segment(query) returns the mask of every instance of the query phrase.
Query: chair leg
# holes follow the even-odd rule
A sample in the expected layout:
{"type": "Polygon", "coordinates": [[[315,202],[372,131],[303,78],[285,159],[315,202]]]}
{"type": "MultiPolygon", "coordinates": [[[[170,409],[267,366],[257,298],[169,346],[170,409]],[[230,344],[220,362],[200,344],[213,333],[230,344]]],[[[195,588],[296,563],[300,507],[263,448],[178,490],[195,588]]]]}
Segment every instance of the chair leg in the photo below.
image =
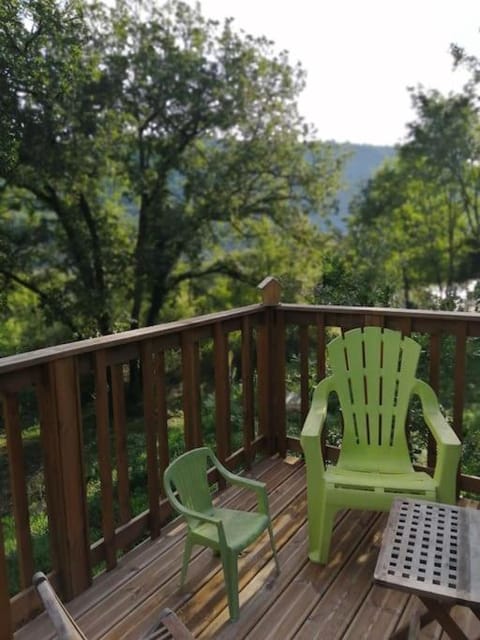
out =
{"type": "Polygon", "coordinates": [[[337,509],[330,506],[325,506],[324,513],[323,522],[320,529],[319,546],[319,562],[322,564],[327,564],[328,562],[335,516],[337,509]]]}
{"type": "Polygon", "coordinates": [[[326,564],[328,560],[331,539],[336,509],[326,504],[325,494],[317,495],[315,501],[310,499],[308,513],[309,551],[309,559],[313,562],[321,564],[326,564]]]}
{"type": "Polygon", "coordinates": [[[231,621],[236,621],[239,616],[239,605],[238,582],[238,560],[236,552],[227,549],[222,551],[222,561],[224,573],[224,577],[227,594],[230,617],[231,621]]]}
{"type": "Polygon", "coordinates": [[[181,573],[180,588],[183,588],[185,581],[189,562],[193,545],[190,534],[188,533],[186,538],[183,556],[183,560],[181,573]]]}
{"type": "Polygon", "coordinates": [[[280,572],[280,568],[274,540],[273,531],[271,523],[269,521],[268,528],[273,555],[273,557],[275,562],[277,573],[278,575],[280,572]]]}

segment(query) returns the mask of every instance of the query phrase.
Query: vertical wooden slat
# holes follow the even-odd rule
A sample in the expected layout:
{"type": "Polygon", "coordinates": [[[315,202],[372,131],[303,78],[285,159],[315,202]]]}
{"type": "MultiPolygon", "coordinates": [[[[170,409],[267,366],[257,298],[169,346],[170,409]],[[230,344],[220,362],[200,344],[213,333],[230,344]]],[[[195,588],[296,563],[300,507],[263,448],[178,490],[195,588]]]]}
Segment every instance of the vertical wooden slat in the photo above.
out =
{"type": "Polygon", "coordinates": [[[322,380],[326,375],[326,347],[325,324],[325,317],[323,313],[316,316],[317,340],[317,352],[316,356],[317,366],[317,381],[322,380]]]}
{"type": "Polygon", "coordinates": [[[119,516],[121,525],[128,522],[132,516],[129,485],[128,468],[127,432],[126,423],[125,394],[124,386],[123,369],[123,364],[117,364],[111,367],[112,400],[113,422],[113,428],[115,436],[115,448],[118,485],[119,516]]]}
{"type": "MultiPolygon", "coordinates": [[[[326,377],[326,337],[325,314],[321,313],[316,315],[316,326],[317,342],[316,357],[317,383],[326,377]]],[[[323,459],[326,461],[327,457],[326,440],[327,430],[323,428],[321,438],[321,447],[323,459]]]]}
{"type": "Polygon", "coordinates": [[[54,437],[56,441],[54,467],[49,473],[56,476],[59,487],[59,503],[57,511],[61,520],[54,525],[58,528],[56,537],[60,542],[59,556],[61,560],[61,579],[65,599],[69,600],[86,589],[91,583],[90,551],[89,544],[87,506],[83,452],[83,441],[80,396],[77,363],[73,356],[56,360],[49,363],[49,380],[51,396],[51,404],[55,406],[51,414],[56,416],[55,432],[54,437]]]}
{"type": "MultiPolygon", "coordinates": [[[[168,429],[168,419],[167,396],[165,373],[165,355],[163,351],[155,353],[154,364],[155,395],[156,401],[157,423],[158,454],[161,479],[170,462],[169,452],[168,429]]],[[[163,482],[160,482],[160,490],[162,495],[164,495],[163,482]]]]}
{"type": "MultiPolygon", "coordinates": [[[[438,333],[430,335],[429,356],[429,382],[438,397],[440,385],[440,336],[438,333]]],[[[428,436],[427,449],[427,465],[433,468],[435,464],[435,442],[433,437],[429,430],[428,436]]]]}
{"type": "Polygon", "coordinates": [[[6,560],[4,547],[3,528],[0,518],[0,640],[13,640],[10,603],[8,582],[6,560]]]}
{"type": "Polygon", "coordinates": [[[439,394],[440,371],[440,335],[438,333],[430,335],[429,356],[429,380],[430,384],[437,395],[439,394]]]}
{"type": "Polygon", "coordinates": [[[199,350],[198,343],[192,340],[188,334],[182,335],[182,371],[184,403],[184,427],[186,448],[190,449],[202,446],[200,403],[199,357],[199,350]]]}
{"type": "Polygon", "coordinates": [[[28,498],[20,420],[18,402],[18,396],[13,394],[5,394],[3,398],[4,417],[7,440],[7,448],[9,464],[11,489],[13,504],[13,513],[14,517],[20,584],[23,589],[30,585],[34,569],[32,543],[30,533],[30,527],[28,503],[28,498]]]}
{"type": "Polygon", "coordinates": [[[453,427],[461,441],[462,439],[462,430],[465,392],[466,354],[466,325],[459,325],[457,330],[455,352],[454,379],[453,425],[453,427]]]}
{"type": "Polygon", "coordinates": [[[257,369],[258,373],[257,386],[258,412],[258,417],[259,435],[266,437],[267,449],[269,453],[274,453],[274,445],[273,438],[270,432],[270,426],[271,404],[273,400],[271,393],[271,389],[272,385],[269,356],[269,344],[270,328],[272,324],[272,309],[266,306],[261,324],[258,328],[256,333],[257,339],[257,369]]]}
{"type": "Polygon", "coordinates": [[[253,461],[251,444],[255,436],[254,411],[253,365],[252,350],[252,331],[250,318],[246,315],[242,320],[241,366],[243,398],[242,397],[243,407],[244,443],[245,457],[247,466],[249,469],[253,461]]]}
{"type": "Polygon", "coordinates": [[[53,569],[60,574],[62,565],[60,549],[62,545],[61,537],[63,529],[59,525],[64,518],[61,506],[61,500],[62,490],[60,486],[56,468],[60,456],[58,448],[58,434],[55,428],[57,418],[54,404],[50,392],[49,367],[44,366],[36,386],[36,393],[39,410],[40,430],[40,438],[44,467],[44,476],[46,496],[46,503],[49,525],[49,543],[53,569]]]}
{"type": "Polygon", "coordinates": [[[150,519],[151,538],[160,536],[160,510],[159,506],[160,488],[158,464],[156,412],[154,389],[155,384],[154,377],[153,349],[151,340],[147,340],[141,344],[141,353],[143,388],[144,412],[146,435],[147,459],[147,477],[150,519]]]}
{"type": "Polygon", "coordinates": [[[214,329],[214,366],[215,388],[215,415],[217,454],[221,462],[224,463],[231,450],[230,438],[231,434],[230,393],[228,355],[228,338],[224,331],[221,323],[216,323],[214,329]]]}
{"type": "Polygon", "coordinates": [[[399,322],[398,323],[398,328],[401,332],[403,336],[407,336],[408,338],[411,334],[412,326],[411,318],[401,318],[399,322]]]}
{"type": "Polygon", "coordinates": [[[309,333],[308,326],[301,326],[299,330],[299,342],[300,364],[300,387],[301,409],[301,417],[302,425],[305,420],[309,407],[309,333]]]}
{"type": "MultiPolygon", "coordinates": [[[[465,394],[466,374],[466,324],[458,325],[456,339],[454,375],[454,391],[453,414],[453,427],[460,440],[463,441],[463,415],[465,394]]],[[[459,490],[461,470],[462,466],[460,461],[457,474],[457,495],[459,490]]]]}
{"type": "Polygon", "coordinates": [[[383,327],[385,319],[384,316],[375,314],[376,315],[366,314],[365,313],[364,320],[364,326],[370,326],[383,327]]]}
{"type": "Polygon", "coordinates": [[[95,382],[95,404],[98,458],[102,515],[102,530],[104,541],[106,569],[110,570],[116,566],[115,526],[113,502],[113,490],[109,419],[108,387],[106,357],[105,349],[95,352],[94,364],[95,382]]]}
{"type": "Polygon", "coordinates": [[[274,410],[272,417],[274,422],[271,426],[271,431],[276,435],[276,449],[280,455],[284,457],[287,449],[286,430],[286,382],[285,378],[286,362],[286,350],[285,319],[284,312],[278,307],[274,313],[274,324],[271,331],[270,347],[271,371],[274,384],[272,391],[272,398],[274,410]]]}

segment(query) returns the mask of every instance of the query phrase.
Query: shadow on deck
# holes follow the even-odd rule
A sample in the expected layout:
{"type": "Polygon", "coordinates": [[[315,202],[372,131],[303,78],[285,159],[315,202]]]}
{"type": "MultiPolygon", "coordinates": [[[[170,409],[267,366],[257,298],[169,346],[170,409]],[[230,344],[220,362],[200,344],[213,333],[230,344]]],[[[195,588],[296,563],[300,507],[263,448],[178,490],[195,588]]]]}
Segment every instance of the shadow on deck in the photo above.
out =
{"type": "MultiPolygon", "coordinates": [[[[88,638],[133,640],[154,623],[162,607],[172,608],[196,637],[226,639],[315,639],[385,640],[397,628],[408,622],[417,604],[416,600],[402,593],[371,585],[382,533],[388,515],[381,513],[346,511],[339,514],[334,534],[329,565],[323,567],[309,563],[307,556],[305,469],[301,460],[274,457],[256,464],[251,475],[267,483],[281,570],[280,576],[276,575],[267,534],[243,554],[239,561],[240,589],[240,620],[230,624],[220,563],[210,550],[194,547],[184,594],[177,591],[185,531],[184,525],[177,520],[169,524],[157,540],[147,541],[125,556],[114,570],[98,577],[91,588],[67,605],[88,638]]],[[[15,633],[15,640],[41,640],[53,638],[54,634],[47,617],[43,614],[15,633]]],[[[219,494],[219,502],[233,508],[252,508],[256,502],[253,494],[232,487],[219,494]]],[[[437,624],[432,624],[421,633],[421,639],[446,639],[437,624]]],[[[471,615],[459,607],[457,617],[473,629],[474,621],[464,616],[471,615]]]]}

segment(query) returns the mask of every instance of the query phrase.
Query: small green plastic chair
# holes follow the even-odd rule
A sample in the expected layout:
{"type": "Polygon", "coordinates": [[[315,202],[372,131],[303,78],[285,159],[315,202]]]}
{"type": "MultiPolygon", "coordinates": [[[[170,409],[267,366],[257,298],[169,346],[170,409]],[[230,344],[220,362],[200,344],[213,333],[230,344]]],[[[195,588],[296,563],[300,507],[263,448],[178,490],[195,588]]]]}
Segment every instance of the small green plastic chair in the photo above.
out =
{"type": "Polygon", "coordinates": [[[279,568],[269,511],[267,491],[264,483],[233,474],[223,466],[208,447],[201,447],[187,452],[175,459],[164,472],[164,485],[167,496],[172,505],[187,521],[187,534],[184,551],[181,578],[181,587],[183,587],[193,545],[196,544],[209,547],[219,553],[222,563],[227,593],[230,617],[232,621],[238,619],[239,611],[238,580],[238,554],[259,537],[264,531],[268,530],[277,572],[279,568]],[[253,490],[257,494],[258,512],[241,511],[213,506],[207,475],[208,468],[213,465],[228,483],[253,490]]]}
{"type": "Polygon", "coordinates": [[[393,499],[400,495],[453,504],[456,500],[456,475],[461,453],[461,443],[441,413],[435,393],[429,385],[415,377],[421,346],[409,337],[402,337],[400,332],[374,327],[349,331],[331,341],[327,348],[332,375],[322,380],[315,388],[311,406],[301,433],[301,443],[306,461],[309,546],[309,558],[314,562],[324,564],[328,559],[335,514],[339,509],[346,508],[373,510],[389,510],[393,499]],[[424,420],[436,441],[436,463],[433,477],[426,473],[414,470],[409,451],[406,430],[406,421],[410,398],[417,394],[421,402],[424,420]],[[336,466],[324,464],[320,442],[326,419],[329,395],[333,392],[337,393],[343,420],[342,444],[336,466]]]}

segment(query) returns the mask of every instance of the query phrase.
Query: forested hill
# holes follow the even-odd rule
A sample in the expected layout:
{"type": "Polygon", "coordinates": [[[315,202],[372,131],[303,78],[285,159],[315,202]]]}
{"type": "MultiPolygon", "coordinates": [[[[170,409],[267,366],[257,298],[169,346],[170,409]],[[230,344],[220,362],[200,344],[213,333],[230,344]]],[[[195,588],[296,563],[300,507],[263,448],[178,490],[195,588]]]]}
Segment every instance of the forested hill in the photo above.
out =
{"type": "Polygon", "coordinates": [[[387,158],[392,157],[395,153],[394,147],[388,146],[377,146],[365,144],[359,144],[343,143],[338,145],[339,150],[342,154],[346,152],[349,156],[345,163],[343,174],[344,187],[339,193],[339,210],[334,220],[335,226],[342,229],[345,227],[343,220],[348,214],[348,206],[351,199],[365,183],[380,167],[387,158]]]}

